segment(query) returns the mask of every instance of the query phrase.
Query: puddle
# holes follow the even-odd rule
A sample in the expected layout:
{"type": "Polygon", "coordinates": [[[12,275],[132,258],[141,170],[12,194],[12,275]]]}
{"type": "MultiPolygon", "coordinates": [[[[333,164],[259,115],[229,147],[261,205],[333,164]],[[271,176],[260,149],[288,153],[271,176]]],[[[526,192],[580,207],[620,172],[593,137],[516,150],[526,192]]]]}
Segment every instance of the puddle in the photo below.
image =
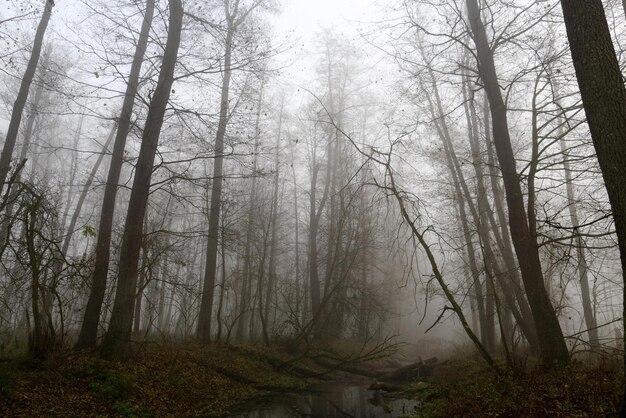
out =
{"type": "Polygon", "coordinates": [[[238,418],[291,418],[295,417],[326,418],[352,417],[365,418],[395,418],[416,415],[417,411],[418,401],[406,399],[381,399],[381,392],[368,390],[371,381],[363,381],[359,382],[335,382],[311,386],[311,393],[297,394],[286,394],[261,400],[242,406],[242,412],[231,417],[238,418]]]}

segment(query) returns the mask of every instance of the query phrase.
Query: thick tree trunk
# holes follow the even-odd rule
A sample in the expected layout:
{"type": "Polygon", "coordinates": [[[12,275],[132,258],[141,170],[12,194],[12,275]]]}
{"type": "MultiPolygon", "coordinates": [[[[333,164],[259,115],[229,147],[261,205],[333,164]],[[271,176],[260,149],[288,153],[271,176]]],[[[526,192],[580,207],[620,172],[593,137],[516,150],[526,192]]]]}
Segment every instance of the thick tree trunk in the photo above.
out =
{"type": "MultiPolygon", "coordinates": [[[[587,0],[583,6],[576,0],[561,0],[571,53],[592,138],[608,194],[613,214],[620,253],[623,273],[626,272],[626,90],[612,41],[601,0],[587,0]]],[[[620,410],[620,416],[626,416],[626,391],[620,410]]],[[[626,292],[624,292],[623,320],[626,324],[626,292]]],[[[626,367],[626,353],[624,359],[626,367]]]]}
{"type": "Polygon", "coordinates": [[[509,280],[501,281],[505,297],[514,314],[515,301],[519,307],[520,317],[516,316],[516,320],[528,342],[532,351],[540,353],[539,341],[535,327],[531,309],[521,286],[521,282],[511,242],[510,232],[507,226],[504,204],[504,197],[499,182],[498,168],[494,156],[490,127],[489,106],[487,97],[485,95],[483,108],[484,118],[484,125],[487,149],[487,161],[493,195],[494,204],[498,218],[497,223],[494,216],[490,213],[490,223],[494,232],[499,230],[501,234],[495,234],[501,255],[504,261],[509,280]],[[514,300],[508,300],[511,292],[514,296],[514,300]]]}
{"type": "Polygon", "coordinates": [[[506,110],[498,82],[492,51],[483,25],[477,0],[466,0],[469,21],[476,46],[479,74],[484,85],[490,104],[492,116],[494,142],[504,182],[509,216],[509,226],[522,274],[522,278],[535,323],[541,349],[541,355],[546,366],[564,365],[569,363],[569,355],[558,319],[546,292],[536,239],[531,235],[524,205],[524,201],[510,139],[506,110]]]}
{"type": "Polygon", "coordinates": [[[103,199],[97,236],[95,264],[90,293],[86,307],[77,346],[84,347],[95,347],[102,305],[105,296],[110,256],[110,250],[115,204],[127,137],[130,129],[132,112],[139,83],[140,72],[148,41],[154,13],[155,4],[154,0],[147,0],[145,13],[138,41],[130,71],[121,112],[119,117],[117,130],[103,199]]]}
{"type": "Polygon", "coordinates": [[[102,355],[109,358],[124,359],[129,355],[134,305],[135,301],[138,264],[143,234],[143,222],[149,195],[150,183],[158,144],[166,107],[171,93],[182,28],[183,9],[181,0],[169,0],[169,21],[168,36],[159,77],[148,112],[134,178],[127,214],[120,254],[118,282],[110,323],[102,345],[102,355]]]}
{"type": "Polygon", "coordinates": [[[32,82],[36,71],[40,56],[43,43],[44,35],[48,25],[54,4],[54,0],[45,0],[44,10],[35,35],[32,52],[24,74],[21,83],[13,108],[5,142],[0,157],[0,195],[4,188],[6,180],[11,167],[11,161],[17,139],[24,108],[26,104],[32,82]]]}

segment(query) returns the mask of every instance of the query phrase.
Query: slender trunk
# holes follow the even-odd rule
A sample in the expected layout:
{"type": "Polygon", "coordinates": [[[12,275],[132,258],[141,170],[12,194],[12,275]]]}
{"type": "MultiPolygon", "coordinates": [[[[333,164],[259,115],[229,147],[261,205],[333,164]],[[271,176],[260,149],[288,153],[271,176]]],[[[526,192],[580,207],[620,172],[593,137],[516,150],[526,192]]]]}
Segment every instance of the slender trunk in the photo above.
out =
{"type": "Polygon", "coordinates": [[[588,273],[588,267],[585,256],[584,242],[580,234],[579,227],[580,224],[578,214],[573,182],[567,154],[567,150],[563,136],[560,135],[559,143],[563,159],[563,165],[566,184],[566,190],[568,201],[568,207],[574,235],[576,235],[575,242],[577,262],[577,268],[581,289],[581,293],[584,316],[590,343],[592,350],[599,350],[600,344],[596,320],[589,286],[588,273]]]}
{"type": "Polygon", "coordinates": [[[53,0],[45,0],[44,10],[35,35],[32,52],[24,74],[21,83],[13,108],[5,142],[0,157],[0,195],[4,188],[6,180],[11,167],[11,161],[14,149],[17,139],[24,108],[26,104],[30,89],[37,67],[41,52],[44,35],[48,25],[54,4],[53,0]]]}
{"type": "Polygon", "coordinates": [[[228,11],[228,2],[225,2],[227,21],[227,32],[225,42],[224,71],[221,88],[220,113],[214,148],[215,154],[211,192],[206,260],[197,331],[197,337],[201,342],[210,343],[214,292],[217,269],[217,254],[223,178],[224,142],[229,116],[229,97],[231,73],[231,58],[233,43],[233,38],[236,28],[233,15],[228,11]]]}
{"type": "MultiPolygon", "coordinates": [[[[222,334],[222,315],[224,299],[226,287],[226,248],[224,234],[224,228],[222,228],[221,253],[221,282],[218,306],[216,317],[217,323],[217,330],[216,341],[220,342],[222,334]]],[[[224,218],[222,222],[224,225],[224,218]]]]}
{"type": "Polygon", "coordinates": [[[75,209],[68,226],[66,235],[63,242],[62,249],[62,254],[66,255],[72,238],[75,231],[76,224],[80,215],[83,205],[88,193],[91,191],[91,187],[102,162],[104,158],[108,153],[108,150],[116,131],[117,125],[114,124],[100,154],[97,159],[84,185],[80,195],[75,209]]]}
{"type": "Polygon", "coordinates": [[[67,188],[67,196],[63,213],[61,219],[61,224],[59,230],[60,234],[66,233],[65,228],[69,214],[69,210],[72,204],[74,196],[74,184],[76,180],[77,164],[77,158],[78,148],[82,131],[84,115],[81,115],[77,129],[74,136],[73,146],[69,170],[69,176],[67,188]]]}
{"type": "MultiPolygon", "coordinates": [[[[32,139],[35,122],[39,114],[39,107],[43,94],[44,89],[42,84],[43,80],[36,87],[33,99],[30,105],[30,111],[25,126],[23,138],[23,142],[20,153],[19,161],[22,162],[26,160],[32,139]]],[[[5,210],[5,214],[0,225],[0,258],[4,252],[13,215],[14,205],[17,199],[17,194],[14,189],[5,210]]],[[[42,66],[45,70],[49,57],[49,52],[50,48],[47,48],[42,57],[42,66]]],[[[20,170],[15,177],[13,184],[20,183],[23,171],[20,170]]],[[[44,78],[40,74],[40,79],[44,78]]],[[[0,187],[1,192],[3,187],[0,187]]]]}
{"type": "Polygon", "coordinates": [[[495,352],[496,348],[495,317],[495,283],[496,277],[500,277],[495,256],[492,250],[488,219],[488,213],[492,212],[488,199],[487,190],[484,183],[484,176],[483,165],[479,140],[479,135],[476,118],[471,109],[473,105],[473,97],[468,97],[467,86],[467,80],[464,76],[463,90],[464,104],[468,129],[468,134],[472,158],[472,163],[476,178],[476,182],[479,217],[477,227],[484,254],[484,266],[487,278],[486,285],[486,304],[485,308],[486,312],[487,328],[488,332],[486,348],[491,352],[495,352]]]}
{"type": "Polygon", "coordinates": [[[166,107],[172,88],[182,28],[183,9],[181,0],[169,0],[169,21],[168,36],[156,89],[150,104],[145,125],[128,208],[120,253],[118,283],[108,331],[103,339],[102,353],[105,357],[123,359],[129,355],[133,312],[135,300],[138,262],[142,239],[144,217],[149,195],[150,183],[158,144],[166,107]]]}
{"type": "Polygon", "coordinates": [[[490,336],[494,332],[489,330],[489,325],[487,319],[487,314],[478,265],[478,260],[472,240],[470,226],[465,206],[467,204],[475,224],[478,225],[478,215],[458,160],[444,115],[445,115],[440,97],[436,80],[432,71],[429,71],[435,101],[428,99],[431,114],[443,145],[449,170],[452,176],[457,204],[467,252],[472,284],[477,305],[481,342],[485,347],[489,347],[490,336]]]}
{"type": "Polygon", "coordinates": [[[252,181],[250,193],[250,199],[248,209],[246,231],[246,237],[244,253],[242,281],[242,290],[240,299],[239,316],[235,337],[239,340],[244,340],[244,331],[249,302],[252,279],[252,244],[257,211],[257,204],[258,164],[260,141],[260,119],[263,97],[264,81],[262,81],[257,103],[257,110],[255,122],[255,137],[253,163],[252,181]]]}
{"type": "Polygon", "coordinates": [[[295,285],[296,297],[295,312],[296,318],[300,318],[304,321],[300,307],[301,297],[301,284],[299,240],[299,211],[298,204],[297,181],[293,153],[293,149],[290,145],[292,163],[291,163],[293,186],[294,221],[294,232],[295,238],[294,246],[295,258],[295,285]]]}
{"type": "Polygon", "coordinates": [[[131,124],[131,118],[138,87],[140,73],[150,33],[155,7],[155,0],[146,0],[146,8],[138,41],[130,71],[121,112],[119,117],[117,131],[114,144],[103,198],[97,237],[95,263],[90,292],[84,315],[77,346],[84,347],[95,347],[102,306],[106,290],[115,205],[120,174],[123,165],[124,151],[128,134],[131,124]]]}
{"type": "Polygon", "coordinates": [[[513,241],[517,254],[525,289],[533,315],[541,349],[541,355],[546,366],[563,365],[569,363],[569,355],[558,319],[545,289],[537,242],[530,232],[524,205],[524,201],[510,139],[506,109],[499,86],[492,52],[481,18],[477,0],[466,0],[469,21],[476,46],[479,74],[484,84],[491,108],[493,128],[494,142],[505,186],[507,204],[509,213],[509,225],[513,241]]]}
{"type": "MultiPolygon", "coordinates": [[[[280,153],[279,151],[282,131],[283,111],[284,104],[281,102],[281,111],[278,124],[278,133],[275,146],[276,145],[274,165],[274,179],[271,208],[271,233],[270,244],[269,267],[268,266],[269,274],[268,283],[266,291],[265,302],[265,317],[267,322],[269,322],[269,313],[272,300],[273,288],[277,279],[276,275],[277,243],[278,218],[279,194],[279,163],[280,153]]],[[[265,333],[266,344],[269,344],[269,336],[266,328],[265,333]]]]}

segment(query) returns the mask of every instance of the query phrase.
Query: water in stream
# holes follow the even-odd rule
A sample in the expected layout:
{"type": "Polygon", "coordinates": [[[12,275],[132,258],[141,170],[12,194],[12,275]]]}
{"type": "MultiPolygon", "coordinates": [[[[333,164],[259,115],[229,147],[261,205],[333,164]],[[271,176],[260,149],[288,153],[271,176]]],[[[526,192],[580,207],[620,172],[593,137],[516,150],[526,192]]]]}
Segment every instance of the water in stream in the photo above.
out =
{"type": "Polygon", "coordinates": [[[242,412],[234,418],[296,418],[300,417],[329,418],[349,417],[366,418],[395,418],[416,415],[418,402],[414,400],[405,399],[383,400],[384,406],[380,406],[380,393],[367,389],[371,382],[364,381],[360,382],[333,382],[312,387],[310,393],[296,394],[287,394],[252,403],[243,407],[242,412]]]}

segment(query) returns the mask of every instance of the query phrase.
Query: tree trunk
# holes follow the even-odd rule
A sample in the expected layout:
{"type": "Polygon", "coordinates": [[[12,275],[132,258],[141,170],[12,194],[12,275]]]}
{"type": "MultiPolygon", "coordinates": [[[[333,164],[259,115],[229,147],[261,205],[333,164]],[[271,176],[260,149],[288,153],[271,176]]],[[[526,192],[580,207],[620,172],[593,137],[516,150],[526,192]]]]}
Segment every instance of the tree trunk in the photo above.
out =
{"type": "Polygon", "coordinates": [[[149,195],[150,184],[158,142],[166,108],[172,88],[182,28],[183,9],[181,0],[169,0],[169,21],[168,36],[159,77],[147,115],[128,208],[120,253],[118,283],[108,331],[105,335],[102,347],[102,355],[109,358],[126,359],[130,350],[130,341],[136,290],[137,270],[142,239],[144,217],[149,195]]]}
{"type": "Polygon", "coordinates": [[[435,76],[432,71],[429,71],[434,98],[434,102],[428,97],[430,111],[442,143],[446,157],[448,168],[451,174],[454,186],[456,200],[467,252],[472,284],[476,300],[480,330],[481,343],[490,351],[489,341],[493,340],[494,326],[489,327],[483,289],[480,279],[480,271],[478,267],[478,260],[472,240],[470,226],[465,205],[467,204],[475,224],[479,223],[477,211],[470,193],[456,154],[449,131],[435,76]]]}
{"type": "Polygon", "coordinates": [[[80,215],[83,205],[88,193],[91,191],[91,186],[95,177],[104,158],[108,154],[108,150],[116,131],[117,126],[115,123],[108,137],[90,173],[78,199],[77,204],[67,229],[67,232],[62,245],[62,254],[66,255],[72,238],[75,231],[76,224],[80,215]]]}
{"type": "Polygon", "coordinates": [[[236,339],[241,340],[245,338],[244,334],[246,318],[249,311],[248,307],[250,298],[250,293],[252,281],[252,251],[253,237],[256,220],[257,206],[258,163],[260,142],[260,115],[263,98],[264,81],[262,81],[257,103],[257,110],[255,122],[255,136],[252,177],[252,181],[250,193],[250,199],[248,209],[246,229],[246,239],[245,244],[243,266],[239,312],[236,331],[236,339]]]}
{"type": "MultiPolygon", "coordinates": [[[[626,272],[626,91],[601,0],[586,0],[584,7],[576,0],[561,0],[570,48],[587,120],[611,205],[620,252],[622,271],[626,272]]],[[[619,411],[621,416],[626,416],[626,391],[619,411]]],[[[626,321],[626,291],[624,293],[623,321],[626,321]]],[[[626,367],[626,353],[624,359],[626,367]]]]}
{"type": "Polygon", "coordinates": [[[21,83],[13,108],[5,142],[0,157],[0,194],[4,190],[4,186],[11,167],[11,161],[14,149],[17,139],[24,108],[26,104],[29,92],[37,67],[41,52],[44,35],[48,25],[54,4],[53,0],[45,0],[44,10],[35,35],[32,52],[23,77],[21,83]]]}
{"type": "Polygon", "coordinates": [[[600,344],[596,319],[590,292],[588,276],[588,267],[585,256],[584,242],[580,234],[579,227],[580,223],[579,220],[572,176],[569,164],[565,142],[562,135],[560,136],[559,143],[563,159],[563,165],[566,184],[566,190],[568,201],[568,207],[574,235],[576,235],[575,241],[577,264],[577,268],[581,289],[581,294],[585,323],[587,327],[589,340],[592,350],[600,350],[600,344]]]}
{"type": "Polygon", "coordinates": [[[197,331],[197,337],[201,342],[210,343],[214,293],[217,270],[217,258],[220,212],[223,178],[224,142],[229,116],[229,97],[231,73],[231,59],[234,33],[236,29],[234,17],[228,9],[228,2],[225,2],[225,7],[227,26],[227,32],[225,42],[224,71],[221,89],[220,110],[218,126],[216,134],[214,149],[215,154],[212,181],[206,259],[199,317],[197,331]]]}
{"type": "Polygon", "coordinates": [[[264,327],[264,336],[266,344],[269,345],[269,334],[268,330],[270,321],[270,308],[272,304],[272,300],[273,290],[277,280],[276,264],[277,254],[278,206],[279,208],[279,180],[280,146],[282,130],[284,103],[281,103],[281,111],[278,124],[278,132],[275,146],[274,177],[271,207],[270,225],[271,231],[268,273],[268,281],[265,298],[265,310],[264,314],[266,323],[264,327]]]}
{"type": "Polygon", "coordinates": [[[121,112],[119,117],[117,130],[103,199],[97,236],[95,264],[91,285],[91,289],[86,307],[77,346],[82,347],[95,347],[103,300],[105,295],[110,257],[110,250],[115,204],[127,137],[130,129],[132,112],[139,83],[139,77],[150,33],[154,12],[155,4],[154,0],[146,0],[146,8],[138,41],[130,71],[121,112]]]}
{"type": "Polygon", "coordinates": [[[485,94],[483,110],[485,135],[487,149],[487,161],[493,195],[494,204],[498,218],[497,224],[494,216],[490,213],[490,221],[493,231],[500,230],[501,234],[495,234],[497,242],[507,270],[509,280],[501,281],[507,302],[514,313],[515,301],[510,301],[506,287],[510,288],[519,307],[520,317],[516,319],[533,352],[540,353],[539,341],[535,327],[531,310],[526,297],[521,287],[521,282],[511,243],[510,233],[507,225],[504,207],[504,197],[499,182],[498,169],[495,161],[490,130],[489,104],[485,94]]]}
{"type": "Polygon", "coordinates": [[[535,323],[539,338],[542,359],[547,367],[569,364],[569,355],[558,319],[546,292],[536,239],[531,235],[524,205],[524,201],[510,139],[506,109],[499,86],[492,51],[483,25],[477,0],[466,0],[468,16],[476,47],[479,74],[484,84],[491,108],[493,128],[494,142],[504,182],[509,216],[509,226],[522,274],[522,278],[535,323]]]}

